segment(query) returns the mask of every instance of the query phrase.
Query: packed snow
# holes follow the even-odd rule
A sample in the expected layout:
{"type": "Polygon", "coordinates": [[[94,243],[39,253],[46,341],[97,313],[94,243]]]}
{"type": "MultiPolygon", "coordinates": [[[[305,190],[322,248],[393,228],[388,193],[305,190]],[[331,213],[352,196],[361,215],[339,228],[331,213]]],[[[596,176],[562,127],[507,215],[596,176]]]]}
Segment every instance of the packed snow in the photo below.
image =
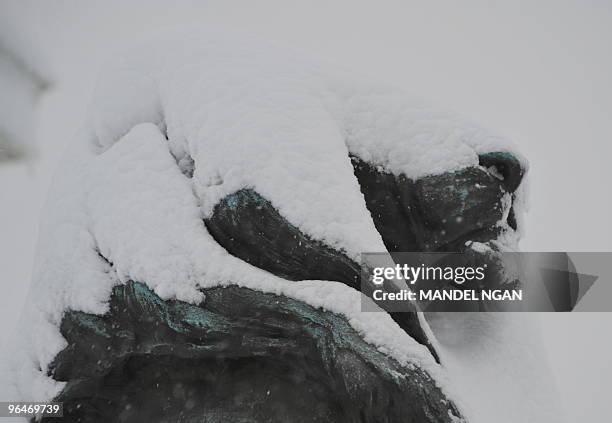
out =
{"type": "Polygon", "coordinates": [[[101,314],[106,311],[112,286],[132,280],[146,283],[160,296],[195,303],[205,300],[200,288],[233,284],[289,296],[344,315],[363,338],[403,364],[416,364],[428,371],[471,421],[553,421],[553,393],[537,358],[539,346],[527,316],[478,316],[454,326],[442,317],[435,321],[440,351],[444,366],[437,365],[427,350],[404,333],[385,313],[362,313],[359,293],[339,283],[327,281],[288,282],[229,255],[206,231],[203,220],[222,197],[248,186],[269,200],[292,225],[357,260],[361,252],[385,251],[354,176],[349,154],[355,155],[390,172],[415,177],[456,170],[478,163],[478,153],[515,150],[508,141],[448,112],[439,111],[392,88],[362,81],[348,73],[314,63],[278,46],[211,30],[192,35],[180,32],[149,42],[125,53],[103,70],[91,104],[91,116],[74,140],[55,181],[43,220],[29,303],[5,370],[7,383],[0,397],[39,401],[51,399],[63,386],[44,375],[50,362],[65,345],[58,328],[65,309],[101,314]],[[479,403],[499,403],[498,410],[482,411],[479,403]]]}

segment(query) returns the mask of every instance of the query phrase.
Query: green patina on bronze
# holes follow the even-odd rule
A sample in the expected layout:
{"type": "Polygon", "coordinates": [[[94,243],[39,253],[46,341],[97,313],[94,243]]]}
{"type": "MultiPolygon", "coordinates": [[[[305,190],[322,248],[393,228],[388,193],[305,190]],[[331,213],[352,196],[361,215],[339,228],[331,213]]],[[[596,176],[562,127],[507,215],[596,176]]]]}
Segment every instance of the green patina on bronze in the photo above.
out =
{"type": "MultiPolygon", "coordinates": [[[[67,384],[56,399],[65,403],[65,422],[219,422],[423,422],[453,422],[462,420],[453,402],[445,396],[431,377],[414,363],[402,365],[363,340],[344,317],[286,297],[234,286],[206,289],[204,303],[192,304],[159,298],[146,284],[134,282],[114,287],[107,314],[100,316],[67,310],[60,329],[68,344],[50,365],[49,375],[67,384]]],[[[355,173],[375,225],[389,251],[460,251],[467,240],[486,242],[498,236],[502,196],[515,191],[524,172],[517,159],[505,153],[482,154],[479,166],[415,180],[387,173],[352,156],[355,173]],[[501,179],[486,170],[494,165],[501,179]]],[[[251,188],[244,188],[221,200],[205,223],[209,232],[230,254],[289,281],[305,280],[338,281],[359,290],[360,266],[338,250],[301,232],[281,215],[274,205],[251,188]]],[[[405,332],[437,355],[422,328],[415,312],[389,313],[405,332]]],[[[511,209],[507,224],[516,226],[511,209]]]]}
{"type": "Polygon", "coordinates": [[[415,365],[402,365],[363,340],[344,317],[286,297],[238,287],[205,289],[206,300],[198,305],[172,300],[164,301],[143,283],[131,282],[113,289],[108,313],[100,317],[72,310],[65,314],[60,330],[69,344],[55,359],[49,372],[55,380],[68,382],[56,400],[64,402],[65,422],[327,422],[449,422],[460,414],[427,373],[415,365]]]}
{"type": "MultiPolygon", "coordinates": [[[[231,254],[255,266],[287,280],[295,281],[306,280],[339,281],[357,290],[361,290],[360,275],[361,269],[359,264],[349,258],[341,251],[336,250],[317,240],[313,239],[288,222],[270,202],[251,189],[245,188],[227,196],[217,204],[211,217],[205,220],[206,227],[215,240],[231,254]]],[[[422,328],[415,312],[390,313],[391,317],[414,339],[428,348],[437,360],[437,354],[422,328]]]]}

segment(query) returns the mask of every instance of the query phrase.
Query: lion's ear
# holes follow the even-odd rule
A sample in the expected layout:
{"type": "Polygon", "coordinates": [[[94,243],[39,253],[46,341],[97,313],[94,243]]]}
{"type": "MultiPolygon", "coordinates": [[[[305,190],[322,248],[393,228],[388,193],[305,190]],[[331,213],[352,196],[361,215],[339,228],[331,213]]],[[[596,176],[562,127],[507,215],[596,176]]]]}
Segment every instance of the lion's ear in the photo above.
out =
{"type": "Polygon", "coordinates": [[[251,189],[242,189],[223,198],[214,208],[212,215],[205,220],[206,227],[215,240],[231,254],[253,265],[282,278],[295,281],[304,280],[326,280],[339,281],[359,290],[360,266],[344,254],[305,234],[285,219],[270,202],[251,189]]]}

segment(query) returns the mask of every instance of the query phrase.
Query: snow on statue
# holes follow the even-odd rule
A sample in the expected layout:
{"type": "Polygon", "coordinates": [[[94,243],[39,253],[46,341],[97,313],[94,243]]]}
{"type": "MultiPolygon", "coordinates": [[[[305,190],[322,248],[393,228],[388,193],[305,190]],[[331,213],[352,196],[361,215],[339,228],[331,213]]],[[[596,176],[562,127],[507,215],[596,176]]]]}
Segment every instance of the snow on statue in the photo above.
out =
{"type": "Polygon", "coordinates": [[[68,421],[175,421],[206,417],[208,421],[404,421],[535,422],[560,421],[533,316],[480,313],[424,316],[420,313],[361,313],[358,277],[361,251],[463,251],[468,244],[500,251],[516,248],[521,226],[525,162],[507,141],[453,115],[413,100],[403,93],[306,60],[275,45],[210,30],[196,34],[174,33],[133,49],[103,70],[92,102],[91,117],[76,138],[57,177],[42,224],[37,262],[28,306],[8,356],[3,397],[19,400],[63,400],[68,421]]]}

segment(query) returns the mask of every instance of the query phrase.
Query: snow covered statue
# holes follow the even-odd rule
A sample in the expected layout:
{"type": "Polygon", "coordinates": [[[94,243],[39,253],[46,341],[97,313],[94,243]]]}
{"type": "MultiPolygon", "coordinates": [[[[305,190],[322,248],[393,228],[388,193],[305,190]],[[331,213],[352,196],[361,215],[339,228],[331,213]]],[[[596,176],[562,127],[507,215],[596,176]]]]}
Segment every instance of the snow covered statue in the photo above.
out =
{"type": "Polygon", "coordinates": [[[554,395],[531,316],[481,313],[424,316],[416,310],[404,313],[362,312],[359,288],[359,253],[383,251],[464,251],[472,241],[498,251],[517,248],[526,164],[505,140],[457,117],[413,100],[395,89],[359,80],[349,73],[329,69],[266,43],[206,31],[197,35],[173,34],[136,48],[104,69],[92,102],[91,117],[77,137],[57,177],[44,218],[31,296],[8,360],[4,398],[64,401],[65,422],[558,422],[554,395]]]}

